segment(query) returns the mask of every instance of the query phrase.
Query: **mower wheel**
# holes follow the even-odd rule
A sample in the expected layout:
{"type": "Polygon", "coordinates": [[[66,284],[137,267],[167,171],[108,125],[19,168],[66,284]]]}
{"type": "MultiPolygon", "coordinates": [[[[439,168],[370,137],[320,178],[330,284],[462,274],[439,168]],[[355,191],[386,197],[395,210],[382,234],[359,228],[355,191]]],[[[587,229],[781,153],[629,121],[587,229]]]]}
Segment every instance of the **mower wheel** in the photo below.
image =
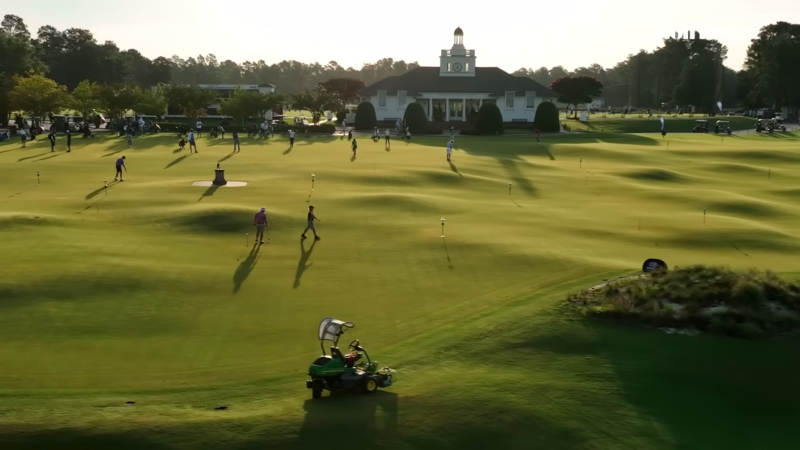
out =
{"type": "Polygon", "coordinates": [[[312,386],[312,398],[317,399],[322,397],[323,387],[320,382],[314,382],[312,386]]]}
{"type": "Polygon", "coordinates": [[[376,391],[378,387],[378,381],[373,378],[365,378],[361,381],[360,385],[362,392],[366,394],[369,394],[376,391]]]}

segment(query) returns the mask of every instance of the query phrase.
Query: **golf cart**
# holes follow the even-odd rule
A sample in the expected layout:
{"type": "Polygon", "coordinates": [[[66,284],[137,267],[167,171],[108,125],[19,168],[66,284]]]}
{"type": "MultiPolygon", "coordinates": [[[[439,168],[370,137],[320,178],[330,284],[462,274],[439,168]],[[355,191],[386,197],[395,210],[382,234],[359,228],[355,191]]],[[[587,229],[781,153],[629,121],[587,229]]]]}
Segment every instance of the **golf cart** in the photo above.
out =
{"type": "Polygon", "coordinates": [[[695,123],[695,127],[693,128],[693,132],[698,133],[707,133],[708,131],[708,121],[706,120],[696,120],[695,123]]]}
{"type": "Polygon", "coordinates": [[[729,121],[718,120],[715,125],[714,134],[718,134],[722,133],[727,134],[730,136],[732,132],[729,121]]]}
{"type": "Polygon", "coordinates": [[[770,119],[768,122],[768,127],[769,127],[773,130],[779,130],[785,133],[786,129],[785,125],[783,125],[783,121],[776,116],[776,118],[770,119]]]}
{"type": "Polygon", "coordinates": [[[318,335],[323,354],[310,365],[308,373],[310,378],[306,383],[307,388],[312,390],[312,398],[321,398],[323,390],[334,391],[349,389],[358,389],[367,394],[374,392],[378,388],[385,388],[391,386],[395,377],[395,371],[387,367],[378,368],[378,362],[370,359],[368,353],[360,344],[359,340],[353,340],[349,345],[350,353],[344,355],[338,347],[338,340],[347,329],[355,327],[352,322],[346,322],[330,317],[326,317],[319,324],[318,335]],[[325,354],[324,341],[329,341],[333,343],[330,349],[331,355],[325,354]],[[367,359],[362,361],[362,356],[367,359]]]}

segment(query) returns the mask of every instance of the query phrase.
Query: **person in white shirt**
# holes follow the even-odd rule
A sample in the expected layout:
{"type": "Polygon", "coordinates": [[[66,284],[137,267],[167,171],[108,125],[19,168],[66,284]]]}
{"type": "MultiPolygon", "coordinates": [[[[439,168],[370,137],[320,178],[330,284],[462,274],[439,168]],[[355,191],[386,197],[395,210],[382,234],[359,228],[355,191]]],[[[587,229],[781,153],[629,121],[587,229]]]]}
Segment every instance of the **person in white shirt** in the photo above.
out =
{"type": "Polygon", "coordinates": [[[448,142],[447,147],[447,160],[448,162],[451,161],[451,155],[453,146],[453,142],[452,140],[448,142]]]}
{"type": "Polygon", "coordinates": [[[141,116],[138,121],[139,127],[139,129],[142,135],[146,134],[145,133],[145,122],[143,118],[141,116]]]}
{"type": "Polygon", "coordinates": [[[197,119],[196,126],[197,132],[197,136],[198,138],[201,137],[202,127],[202,121],[198,120],[197,119]]]}
{"type": "Polygon", "coordinates": [[[295,131],[292,129],[290,129],[288,133],[289,135],[290,144],[290,148],[293,148],[293,146],[295,138],[295,131]]]}
{"type": "Polygon", "coordinates": [[[401,128],[401,124],[399,119],[397,119],[396,122],[396,133],[400,134],[401,128]]]}
{"type": "Polygon", "coordinates": [[[379,134],[378,127],[374,127],[373,132],[372,139],[375,140],[379,139],[379,134]]]}
{"type": "Polygon", "coordinates": [[[410,128],[408,127],[406,127],[406,133],[405,138],[410,141],[411,137],[410,132],[410,128]]]}
{"type": "Polygon", "coordinates": [[[218,127],[218,132],[221,136],[221,139],[225,140],[224,139],[225,130],[221,125],[219,126],[218,127]]]}
{"type": "Polygon", "coordinates": [[[385,145],[388,146],[390,145],[390,131],[388,127],[385,131],[385,145]]]}
{"type": "Polygon", "coordinates": [[[27,133],[25,129],[23,128],[19,130],[19,135],[21,139],[23,148],[26,148],[27,140],[27,133]]]}
{"type": "Polygon", "coordinates": [[[342,131],[343,135],[346,134],[347,130],[346,120],[342,120],[342,131]]]}

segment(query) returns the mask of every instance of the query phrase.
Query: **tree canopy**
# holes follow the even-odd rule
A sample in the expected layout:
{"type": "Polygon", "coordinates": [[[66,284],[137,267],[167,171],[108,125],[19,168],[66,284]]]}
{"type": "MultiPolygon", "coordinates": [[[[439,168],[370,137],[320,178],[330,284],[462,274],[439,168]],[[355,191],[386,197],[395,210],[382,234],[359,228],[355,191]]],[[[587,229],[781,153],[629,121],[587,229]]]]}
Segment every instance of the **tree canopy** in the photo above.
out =
{"type": "Polygon", "coordinates": [[[594,77],[586,76],[567,76],[554,80],[549,87],[554,91],[559,94],[558,101],[563,103],[575,105],[576,106],[581,103],[591,103],[594,97],[599,97],[602,91],[603,84],[594,77]]]}
{"type": "Polygon", "coordinates": [[[57,113],[63,108],[67,106],[69,95],[65,86],[57,84],[55,81],[40,75],[32,75],[28,77],[21,77],[17,78],[15,85],[10,95],[11,105],[14,110],[24,111],[38,117],[43,117],[50,113],[57,113]]]}
{"type": "Polygon", "coordinates": [[[484,103],[478,111],[476,119],[476,129],[479,134],[494,135],[499,134],[503,134],[504,130],[502,113],[496,104],[490,103],[484,103]]]}
{"type": "Polygon", "coordinates": [[[283,104],[284,98],[280,95],[269,93],[263,94],[256,91],[250,91],[237,87],[234,92],[233,96],[222,103],[220,113],[231,116],[238,120],[242,120],[250,118],[264,118],[267,112],[283,104]]]}
{"type": "Polygon", "coordinates": [[[214,102],[217,98],[216,92],[208,89],[204,89],[196,85],[172,85],[166,89],[165,96],[169,104],[178,107],[185,116],[192,121],[207,114],[207,107],[214,102]]]}
{"type": "Polygon", "coordinates": [[[556,106],[551,102],[542,102],[537,107],[533,125],[534,129],[538,129],[542,132],[560,132],[560,127],[559,112],[556,106]]]}

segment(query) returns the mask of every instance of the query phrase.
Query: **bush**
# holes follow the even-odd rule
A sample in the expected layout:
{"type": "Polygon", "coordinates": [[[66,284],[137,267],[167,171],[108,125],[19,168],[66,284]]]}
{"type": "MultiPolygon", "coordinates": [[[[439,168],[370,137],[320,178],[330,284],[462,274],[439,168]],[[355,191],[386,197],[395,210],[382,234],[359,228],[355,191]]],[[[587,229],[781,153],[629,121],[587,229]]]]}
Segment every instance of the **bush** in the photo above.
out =
{"type": "Polygon", "coordinates": [[[428,129],[428,123],[427,116],[421,104],[414,102],[408,105],[405,111],[403,121],[405,126],[410,128],[411,134],[424,134],[428,129]]]}
{"type": "Polygon", "coordinates": [[[497,105],[488,103],[482,105],[478,112],[476,120],[476,130],[478,134],[490,135],[503,134],[503,117],[497,105]]]}
{"type": "Polygon", "coordinates": [[[548,101],[549,102],[542,102],[537,108],[533,125],[534,129],[538,129],[542,132],[559,132],[561,127],[559,119],[559,112],[557,108],[553,103],[548,101]]]}
{"type": "Polygon", "coordinates": [[[670,271],[656,271],[645,275],[612,281],[607,284],[571,295],[569,301],[594,315],[631,319],[655,326],[685,328],[743,338],[755,338],[773,336],[800,330],[800,285],[783,280],[771,272],[762,273],[755,271],[735,272],[726,268],[696,266],[670,271]]]}
{"type": "Polygon", "coordinates": [[[369,102],[361,102],[358,106],[356,111],[355,128],[357,130],[373,130],[376,125],[377,121],[374,105],[369,102]]]}

